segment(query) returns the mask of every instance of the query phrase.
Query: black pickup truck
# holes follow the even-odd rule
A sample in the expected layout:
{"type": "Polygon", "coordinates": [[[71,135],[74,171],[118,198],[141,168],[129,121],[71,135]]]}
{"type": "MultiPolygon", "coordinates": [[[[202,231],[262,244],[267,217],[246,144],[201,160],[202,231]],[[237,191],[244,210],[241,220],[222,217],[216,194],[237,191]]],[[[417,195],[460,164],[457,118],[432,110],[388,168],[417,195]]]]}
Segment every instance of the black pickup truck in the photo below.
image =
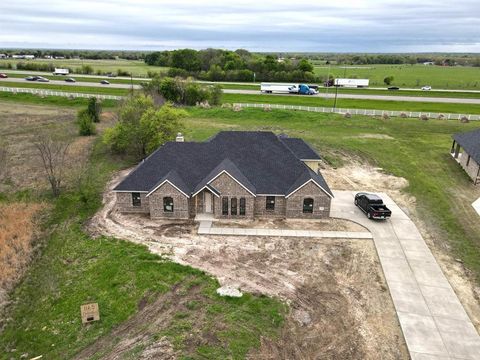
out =
{"type": "Polygon", "coordinates": [[[361,209],[365,213],[369,219],[386,219],[391,217],[391,212],[383,202],[381,198],[375,194],[363,193],[356,193],[354,204],[361,209]]]}

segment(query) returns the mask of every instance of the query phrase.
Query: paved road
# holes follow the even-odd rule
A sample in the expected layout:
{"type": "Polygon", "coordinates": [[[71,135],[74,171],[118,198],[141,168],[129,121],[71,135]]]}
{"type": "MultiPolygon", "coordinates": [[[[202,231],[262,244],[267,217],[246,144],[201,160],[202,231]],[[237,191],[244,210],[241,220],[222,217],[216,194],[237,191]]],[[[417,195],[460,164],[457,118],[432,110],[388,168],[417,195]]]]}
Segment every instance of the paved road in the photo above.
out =
{"type": "Polygon", "coordinates": [[[392,212],[392,218],[384,222],[371,221],[353,204],[354,192],[344,191],[334,191],[335,197],[332,202],[331,216],[351,220],[363,225],[371,231],[377,251],[410,354],[413,360],[480,359],[480,337],[456,295],[415,225],[401,209],[385,194],[380,194],[392,212]]]}
{"type": "MultiPolygon", "coordinates": [[[[337,95],[338,98],[371,100],[394,101],[417,102],[442,103],[474,104],[480,104],[480,99],[458,98],[429,97],[408,96],[380,95],[358,94],[348,94],[342,93],[337,95]]],[[[224,89],[224,93],[237,94],[246,94],[257,95],[261,94],[258,90],[224,89]]],[[[327,94],[321,93],[316,95],[312,95],[309,97],[326,98],[334,98],[336,94],[327,94]]],[[[278,94],[272,93],[274,94],[262,94],[265,96],[308,96],[306,95],[278,94]]]]}
{"type": "MultiPolygon", "coordinates": [[[[8,78],[6,79],[0,79],[0,86],[2,86],[2,82],[13,83],[22,83],[37,84],[39,88],[46,84],[60,85],[73,87],[78,86],[92,87],[113,88],[129,89],[133,86],[129,84],[110,84],[108,85],[100,84],[100,82],[78,82],[74,83],[66,82],[63,80],[50,80],[48,83],[32,81],[28,81],[22,78],[8,78]]],[[[142,87],[139,85],[133,84],[134,89],[138,89],[142,87]]]]}

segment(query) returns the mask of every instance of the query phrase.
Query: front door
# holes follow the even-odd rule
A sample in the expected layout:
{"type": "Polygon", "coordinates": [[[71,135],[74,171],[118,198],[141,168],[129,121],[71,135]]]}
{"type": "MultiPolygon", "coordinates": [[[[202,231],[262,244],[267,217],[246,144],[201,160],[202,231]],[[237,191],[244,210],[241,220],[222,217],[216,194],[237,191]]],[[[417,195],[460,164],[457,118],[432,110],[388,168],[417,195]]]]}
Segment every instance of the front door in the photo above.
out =
{"type": "Polygon", "coordinates": [[[205,191],[204,194],[205,212],[208,213],[212,213],[213,211],[213,201],[211,192],[205,191]]]}

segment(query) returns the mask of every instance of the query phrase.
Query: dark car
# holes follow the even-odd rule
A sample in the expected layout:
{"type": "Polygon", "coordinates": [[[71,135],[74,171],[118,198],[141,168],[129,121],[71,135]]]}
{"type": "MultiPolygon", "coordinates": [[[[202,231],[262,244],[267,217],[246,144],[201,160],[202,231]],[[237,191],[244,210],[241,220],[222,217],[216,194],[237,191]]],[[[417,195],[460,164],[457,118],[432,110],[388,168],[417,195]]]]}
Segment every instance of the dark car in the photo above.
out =
{"type": "Polygon", "coordinates": [[[388,90],[399,90],[399,87],[395,86],[390,86],[392,87],[388,87],[388,90]]]}
{"type": "Polygon", "coordinates": [[[37,79],[38,78],[31,76],[29,76],[25,78],[25,80],[30,81],[36,81],[37,79]]]}
{"type": "Polygon", "coordinates": [[[110,84],[109,81],[105,80],[101,80],[100,83],[105,85],[109,85],[110,84]]]}
{"type": "Polygon", "coordinates": [[[4,73],[0,73],[0,78],[8,78],[8,75],[4,73]]]}
{"type": "Polygon", "coordinates": [[[65,82],[69,82],[74,83],[77,81],[73,78],[67,78],[66,77],[65,82]]]}
{"type": "Polygon", "coordinates": [[[383,202],[383,201],[378,195],[366,193],[356,193],[354,201],[355,205],[361,209],[366,215],[370,219],[386,219],[391,217],[391,212],[383,202]]]}

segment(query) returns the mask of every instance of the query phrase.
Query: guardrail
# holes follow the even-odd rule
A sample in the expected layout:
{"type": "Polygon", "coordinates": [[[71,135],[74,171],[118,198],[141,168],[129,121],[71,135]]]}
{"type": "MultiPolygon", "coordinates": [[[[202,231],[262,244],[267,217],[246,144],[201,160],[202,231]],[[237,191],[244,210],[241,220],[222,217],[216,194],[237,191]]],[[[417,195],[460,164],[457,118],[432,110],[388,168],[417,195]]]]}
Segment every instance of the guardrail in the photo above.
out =
{"type": "Polygon", "coordinates": [[[423,112],[401,111],[380,110],[362,109],[333,108],[327,107],[300,106],[294,105],[271,104],[253,103],[234,103],[233,106],[237,106],[241,108],[264,108],[271,109],[294,110],[314,112],[325,113],[349,114],[353,115],[376,116],[382,116],[387,115],[391,117],[418,118],[425,116],[428,118],[439,118],[451,120],[460,120],[463,118],[473,121],[480,121],[480,115],[470,114],[445,113],[423,112]]]}
{"type": "Polygon", "coordinates": [[[0,87],[0,91],[6,92],[17,93],[26,93],[33,94],[41,96],[56,96],[76,98],[88,98],[95,97],[98,99],[120,100],[123,99],[123,96],[119,96],[106,94],[92,94],[72,92],[68,92],[51,90],[46,89],[24,88],[0,87]]]}

